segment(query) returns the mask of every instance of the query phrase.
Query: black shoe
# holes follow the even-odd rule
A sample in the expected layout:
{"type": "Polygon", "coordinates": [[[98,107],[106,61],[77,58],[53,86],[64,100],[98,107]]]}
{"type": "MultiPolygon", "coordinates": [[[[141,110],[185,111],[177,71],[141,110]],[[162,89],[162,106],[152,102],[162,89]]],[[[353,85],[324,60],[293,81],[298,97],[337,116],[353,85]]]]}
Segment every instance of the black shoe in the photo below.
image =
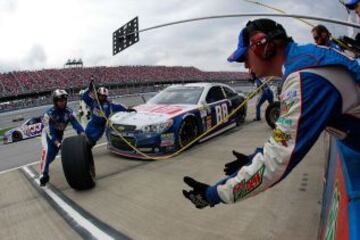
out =
{"type": "Polygon", "coordinates": [[[40,186],[43,187],[45,186],[48,181],[49,183],[49,178],[50,180],[49,176],[48,176],[44,175],[46,176],[41,176],[40,179],[40,186]]]}
{"type": "Polygon", "coordinates": [[[255,118],[254,117],[253,121],[261,121],[261,119],[255,118]]]}

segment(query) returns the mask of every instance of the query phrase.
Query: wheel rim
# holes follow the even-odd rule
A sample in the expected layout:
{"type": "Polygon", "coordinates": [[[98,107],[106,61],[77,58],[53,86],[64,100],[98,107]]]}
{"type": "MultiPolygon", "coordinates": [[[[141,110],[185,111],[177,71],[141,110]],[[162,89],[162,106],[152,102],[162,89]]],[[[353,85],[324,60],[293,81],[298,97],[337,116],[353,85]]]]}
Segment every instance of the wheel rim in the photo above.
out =
{"type": "Polygon", "coordinates": [[[179,138],[180,147],[184,147],[196,138],[198,130],[196,124],[192,121],[186,121],[182,128],[181,129],[179,136],[180,140],[179,138]]]}

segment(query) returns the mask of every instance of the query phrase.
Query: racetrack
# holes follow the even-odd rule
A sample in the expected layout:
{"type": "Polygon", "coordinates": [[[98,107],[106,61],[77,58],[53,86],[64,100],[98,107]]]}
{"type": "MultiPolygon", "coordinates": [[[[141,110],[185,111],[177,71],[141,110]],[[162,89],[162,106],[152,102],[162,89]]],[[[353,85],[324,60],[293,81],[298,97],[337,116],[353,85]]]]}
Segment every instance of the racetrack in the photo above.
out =
{"type": "MultiPolygon", "coordinates": [[[[317,239],[320,215],[324,161],[324,148],[321,137],[300,165],[281,183],[264,193],[232,206],[222,205],[201,210],[196,209],[182,195],[181,190],[186,186],[182,181],[183,176],[189,175],[208,183],[214,183],[222,176],[224,164],[234,159],[230,151],[236,149],[244,153],[251,153],[258,146],[262,145],[271,132],[264,120],[260,122],[252,122],[248,120],[245,124],[208,141],[197,145],[174,158],[162,161],[140,161],[121,158],[109,153],[105,145],[99,145],[94,151],[97,176],[97,186],[90,191],[78,192],[68,187],[64,177],[60,161],[56,160],[51,166],[51,185],[47,190],[51,191],[91,222],[107,236],[117,239],[287,239],[317,239]]],[[[67,215],[51,200],[44,190],[39,188],[22,167],[21,169],[0,174],[0,239],[79,239],[91,236],[67,219],[67,215]]],[[[7,162],[11,159],[19,164],[38,160],[40,151],[39,138],[0,147],[2,170],[5,163],[14,166],[7,162]],[[4,159],[3,153],[12,151],[4,159]]],[[[29,168],[35,175],[40,166],[36,164],[29,168]]],[[[249,106],[250,113],[247,119],[252,119],[253,106],[249,106]]]]}

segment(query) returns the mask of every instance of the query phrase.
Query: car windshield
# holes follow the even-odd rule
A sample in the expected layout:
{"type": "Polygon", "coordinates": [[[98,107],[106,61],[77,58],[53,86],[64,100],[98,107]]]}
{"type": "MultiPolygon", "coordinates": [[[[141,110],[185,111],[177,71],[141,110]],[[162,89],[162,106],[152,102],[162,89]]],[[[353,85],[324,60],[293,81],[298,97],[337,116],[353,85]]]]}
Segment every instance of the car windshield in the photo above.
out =
{"type": "Polygon", "coordinates": [[[153,104],[197,104],[201,95],[203,91],[203,87],[199,87],[194,86],[190,87],[171,87],[164,90],[159,93],[148,101],[148,103],[153,104]]]}

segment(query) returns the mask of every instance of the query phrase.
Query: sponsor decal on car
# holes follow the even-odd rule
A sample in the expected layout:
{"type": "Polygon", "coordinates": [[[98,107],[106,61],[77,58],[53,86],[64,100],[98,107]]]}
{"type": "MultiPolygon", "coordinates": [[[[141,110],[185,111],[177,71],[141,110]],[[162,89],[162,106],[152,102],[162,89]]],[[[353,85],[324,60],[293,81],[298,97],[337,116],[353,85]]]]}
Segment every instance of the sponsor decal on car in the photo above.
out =
{"type": "Polygon", "coordinates": [[[28,136],[33,136],[41,133],[42,128],[42,124],[40,123],[36,123],[38,124],[34,124],[29,126],[24,129],[24,134],[28,136]]]}
{"type": "Polygon", "coordinates": [[[160,105],[140,105],[142,106],[137,106],[136,109],[137,111],[141,111],[155,113],[171,115],[176,115],[185,110],[183,107],[178,106],[160,105]]]}
{"type": "Polygon", "coordinates": [[[212,119],[211,115],[208,115],[206,119],[206,125],[207,129],[210,129],[212,126],[212,119]]]}
{"type": "Polygon", "coordinates": [[[166,147],[173,146],[175,142],[175,140],[174,133],[167,133],[165,134],[161,134],[161,141],[160,146],[162,147],[166,147]]]}
{"type": "Polygon", "coordinates": [[[246,181],[244,179],[234,187],[233,192],[234,197],[234,201],[236,201],[243,198],[260,186],[263,180],[263,176],[265,169],[265,165],[262,165],[258,171],[251,177],[246,181]]]}
{"type": "Polygon", "coordinates": [[[283,146],[287,147],[288,146],[287,142],[291,139],[291,136],[289,134],[285,133],[278,128],[277,127],[274,131],[273,135],[273,139],[277,142],[280,142],[283,146]]]}

